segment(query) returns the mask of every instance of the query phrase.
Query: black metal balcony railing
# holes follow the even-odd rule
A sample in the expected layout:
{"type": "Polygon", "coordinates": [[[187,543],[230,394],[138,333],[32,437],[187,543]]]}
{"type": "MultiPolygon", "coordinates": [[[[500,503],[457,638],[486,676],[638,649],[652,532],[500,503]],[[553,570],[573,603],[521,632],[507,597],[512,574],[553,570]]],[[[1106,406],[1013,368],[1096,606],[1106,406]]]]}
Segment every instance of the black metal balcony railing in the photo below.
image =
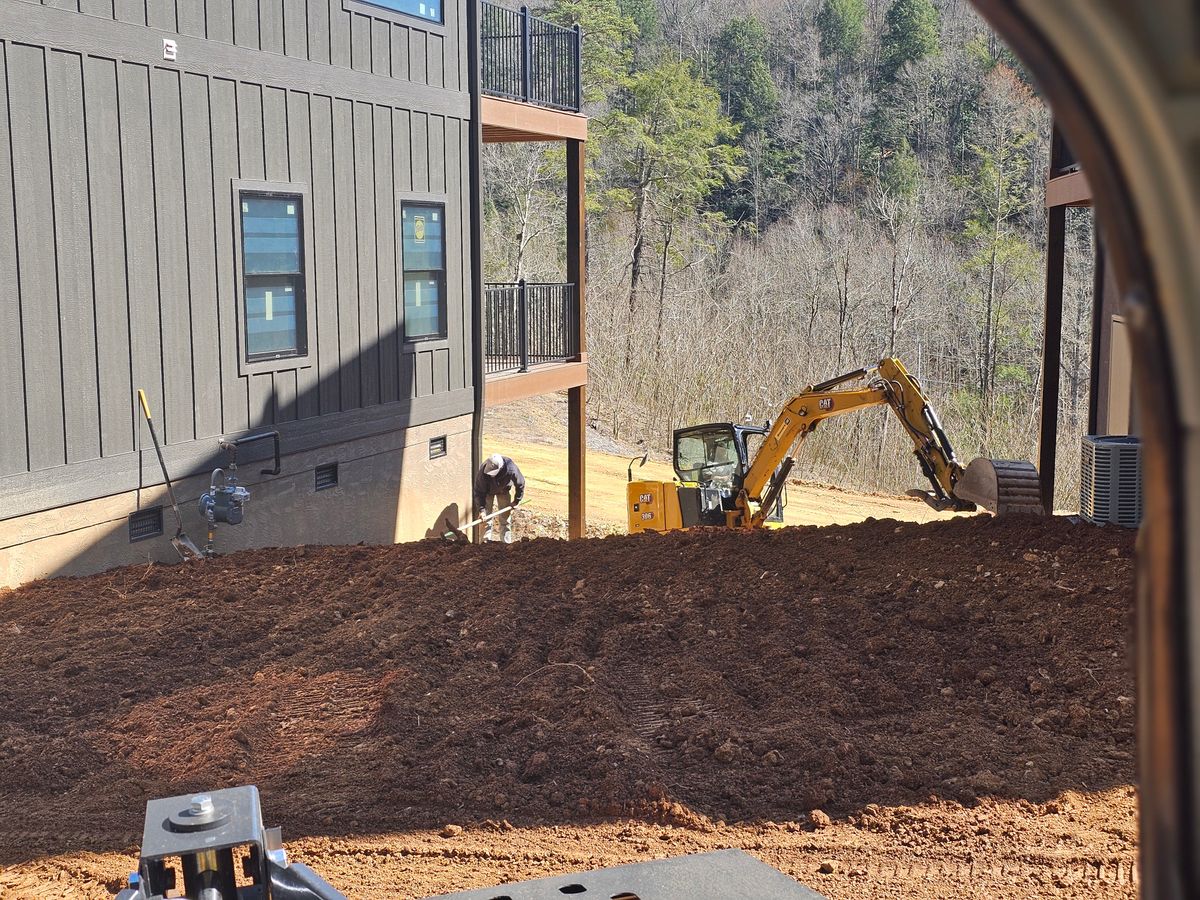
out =
{"type": "Polygon", "coordinates": [[[489,284],[485,286],[484,310],[485,354],[485,370],[487,374],[528,371],[531,365],[572,360],[578,353],[578,309],[575,284],[529,284],[522,282],[515,284],[489,284]]]}
{"type": "Polygon", "coordinates": [[[1081,170],[1080,166],[1071,149],[1056,125],[1052,130],[1050,171],[1048,176],[1053,177],[1081,170]]]}
{"type": "Polygon", "coordinates": [[[482,85],[485,94],[578,113],[582,106],[581,83],[581,33],[579,27],[565,28],[531,15],[526,6],[516,11],[483,0],[481,25],[482,85]]]}

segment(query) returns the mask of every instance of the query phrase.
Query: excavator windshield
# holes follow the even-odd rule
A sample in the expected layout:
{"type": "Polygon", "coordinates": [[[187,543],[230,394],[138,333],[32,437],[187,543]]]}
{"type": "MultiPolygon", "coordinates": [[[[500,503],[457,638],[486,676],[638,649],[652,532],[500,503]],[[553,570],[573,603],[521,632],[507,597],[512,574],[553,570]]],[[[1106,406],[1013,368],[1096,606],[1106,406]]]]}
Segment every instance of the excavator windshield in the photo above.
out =
{"type": "Polygon", "coordinates": [[[730,424],[715,424],[677,431],[675,437],[675,470],[680,481],[704,484],[714,484],[732,485],[735,478],[741,474],[742,463],[734,429],[730,424]]]}

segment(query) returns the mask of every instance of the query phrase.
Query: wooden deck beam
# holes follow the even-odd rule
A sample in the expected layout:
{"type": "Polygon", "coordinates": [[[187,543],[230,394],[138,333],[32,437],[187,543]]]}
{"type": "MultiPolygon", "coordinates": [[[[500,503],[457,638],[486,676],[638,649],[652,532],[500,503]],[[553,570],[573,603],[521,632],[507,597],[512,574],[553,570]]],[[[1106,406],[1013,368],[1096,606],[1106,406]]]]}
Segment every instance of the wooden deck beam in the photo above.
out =
{"type": "Polygon", "coordinates": [[[588,118],[583,115],[555,110],[529,104],[485,96],[480,99],[484,142],[586,141],[588,133],[588,118]]]}
{"type": "Polygon", "coordinates": [[[1045,203],[1046,209],[1067,206],[1091,206],[1092,200],[1092,195],[1090,186],[1085,175],[1081,170],[1067,174],[1047,179],[1045,189],[1045,203]]]}
{"type": "Polygon", "coordinates": [[[525,373],[506,373],[488,376],[485,383],[485,408],[491,408],[535,396],[582,387],[587,383],[587,364],[585,360],[562,363],[549,363],[535,366],[525,373]]]}

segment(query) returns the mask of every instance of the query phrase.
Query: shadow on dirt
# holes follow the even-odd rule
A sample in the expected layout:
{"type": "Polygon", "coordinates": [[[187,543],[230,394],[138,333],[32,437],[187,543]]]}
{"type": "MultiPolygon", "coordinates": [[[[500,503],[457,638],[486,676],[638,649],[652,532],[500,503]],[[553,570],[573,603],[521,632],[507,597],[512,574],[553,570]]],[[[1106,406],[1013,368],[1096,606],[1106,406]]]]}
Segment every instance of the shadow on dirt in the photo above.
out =
{"type": "Polygon", "coordinates": [[[1124,649],[1130,626],[1133,565],[1130,535],[1071,523],[974,518],[916,526],[889,522],[745,535],[709,532],[586,541],[464,546],[437,540],[399,546],[262,550],[221,557],[203,568],[137,566],[83,578],[39,582],[0,596],[0,808],[22,811],[0,823],[0,864],[60,851],[126,849],[139,840],[146,799],[249,782],[261,787],[267,819],[293,839],[308,835],[382,832],[488,819],[550,824],[619,816],[698,827],[710,821],[803,821],[814,808],[839,818],[878,805],[914,805],[935,797],[970,803],[983,795],[1045,801],[1071,789],[1091,791],[1133,783],[1133,689],[1124,649]]]}

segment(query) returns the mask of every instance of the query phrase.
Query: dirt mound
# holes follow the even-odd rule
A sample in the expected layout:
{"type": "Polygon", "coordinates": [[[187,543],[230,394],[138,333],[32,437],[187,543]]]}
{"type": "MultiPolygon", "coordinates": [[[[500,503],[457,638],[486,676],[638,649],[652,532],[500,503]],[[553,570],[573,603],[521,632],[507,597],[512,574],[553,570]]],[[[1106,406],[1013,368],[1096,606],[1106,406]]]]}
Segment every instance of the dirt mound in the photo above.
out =
{"type": "Polygon", "coordinates": [[[269,820],[289,836],[363,834],[493,820],[535,827],[621,816],[709,831],[727,822],[824,824],[813,809],[866,829],[896,830],[898,808],[945,800],[969,806],[979,798],[1012,798],[1041,804],[1070,791],[1094,791],[1133,784],[1133,687],[1124,654],[1132,607],[1132,537],[1125,532],[1053,520],[977,517],[920,525],[875,520],[853,526],[732,534],[717,531],[477,546],[433,542],[384,547],[314,547],[244,552],[199,565],[131,567],[89,577],[40,582],[0,595],[0,808],[23,811],[0,822],[0,864],[68,850],[125,848],[137,843],[147,798],[243,783],[259,784],[269,820]]]}

